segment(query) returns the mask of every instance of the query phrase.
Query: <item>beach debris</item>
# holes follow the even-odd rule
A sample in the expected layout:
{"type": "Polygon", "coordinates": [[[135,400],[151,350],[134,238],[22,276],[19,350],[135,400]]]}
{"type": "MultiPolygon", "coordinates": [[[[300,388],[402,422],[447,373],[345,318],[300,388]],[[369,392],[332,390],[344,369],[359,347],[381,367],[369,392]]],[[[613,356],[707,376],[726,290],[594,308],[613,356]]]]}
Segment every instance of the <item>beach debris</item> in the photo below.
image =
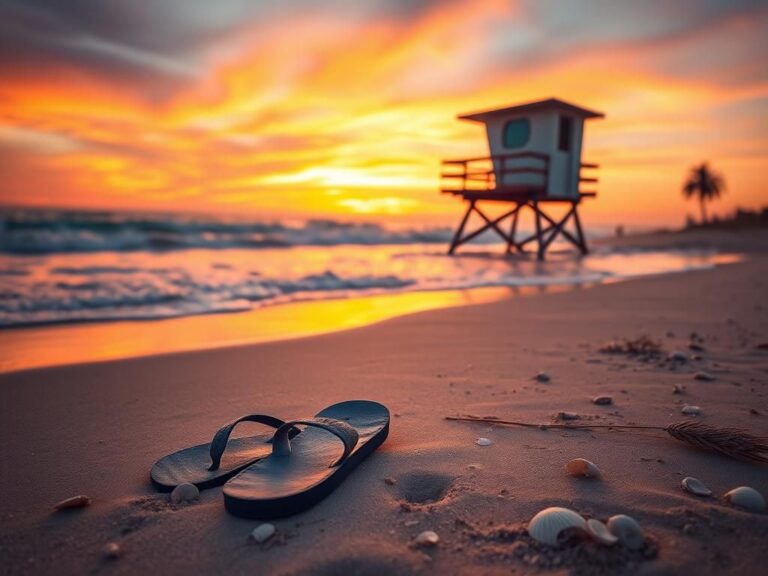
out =
{"type": "Polygon", "coordinates": [[[632,550],[637,550],[641,548],[645,542],[645,535],[639,524],[632,518],[626,515],[615,515],[608,519],[607,527],[614,536],[616,536],[623,546],[632,550]]]}
{"type": "Polygon", "coordinates": [[[687,405],[687,404],[682,407],[681,412],[682,414],[690,416],[696,416],[700,415],[702,411],[700,407],[695,405],[687,405]]]}
{"type": "Polygon", "coordinates": [[[679,421],[666,426],[633,424],[544,424],[500,419],[496,417],[462,416],[445,416],[447,420],[536,428],[543,430],[551,429],[592,430],[602,429],[615,430],[656,430],[663,431],[673,438],[694,447],[727,456],[736,459],[751,460],[757,462],[768,463],[768,437],[759,437],[741,429],[714,426],[690,420],[679,421]]]}
{"type": "Polygon", "coordinates": [[[176,486],[171,493],[170,499],[173,504],[187,503],[199,499],[200,493],[198,488],[193,484],[185,482],[176,486]]]}
{"type": "Polygon", "coordinates": [[[586,530],[586,522],[583,517],[574,511],[566,508],[558,507],[548,507],[537,513],[530,521],[527,528],[529,535],[535,540],[543,544],[551,546],[558,546],[560,534],[564,531],[571,528],[576,529],[586,530]]]}
{"type": "Polygon", "coordinates": [[[635,339],[614,340],[605,344],[599,348],[600,353],[613,354],[621,354],[644,357],[655,357],[661,354],[662,350],[660,343],[656,342],[645,335],[635,339]]]}
{"type": "Polygon", "coordinates": [[[601,475],[599,468],[592,462],[582,458],[577,458],[568,462],[565,466],[566,471],[572,476],[592,478],[599,478],[601,475]]]}
{"type": "Polygon", "coordinates": [[[440,540],[439,536],[435,531],[427,530],[420,533],[415,537],[414,542],[416,546],[423,547],[433,547],[437,545],[440,540]]]}
{"type": "Polygon", "coordinates": [[[681,482],[681,487],[686,491],[697,496],[702,496],[704,497],[712,495],[712,491],[708,488],[699,480],[693,477],[685,477],[681,482]]]}
{"type": "Polygon", "coordinates": [[[541,383],[546,383],[550,382],[551,378],[549,374],[543,371],[539,371],[534,377],[533,379],[541,383]]]}
{"type": "Polygon", "coordinates": [[[263,523],[258,526],[251,531],[250,538],[255,542],[260,544],[265,542],[274,536],[277,530],[273,524],[269,523],[263,523]]]}
{"type": "Polygon", "coordinates": [[[118,543],[114,542],[108,542],[103,546],[101,550],[101,554],[105,559],[114,560],[118,558],[122,555],[122,548],[118,543]]]}
{"type": "Polygon", "coordinates": [[[618,542],[618,537],[613,534],[604,523],[596,519],[590,519],[586,521],[586,530],[593,539],[598,542],[605,545],[612,545],[618,542]]]}
{"type": "Polygon", "coordinates": [[[483,469],[483,465],[479,463],[471,463],[467,465],[467,469],[470,470],[479,470],[483,469]]]}
{"type": "Polygon", "coordinates": [[[724,499],[731,504],[749,511],[756,512],[762,512],[766,510],[766,502],[762,495],[755,489],[747,486],[741,486],[731,490],[724,495],[724,499]]]}
{"type": "Polygon", "coordinates": [[[85,495],[78,495],[66,499],[59,502],[54,505],[54,510],[59,511],[69,509],[81,508],[90,505],[92,501],[91,498],[85,495]]]}
{"type": "Polygon", "coordinates": [[[393,486],[396,484],[396,479],[392,477],[385,477],[384,480],[384,482],[386,485],[393,486]]]}
{"type": "Polygon", "coordinates": [[[673,351],[668,354],[667,359],[672,362],[683,363],[688,363],[688,358],[687,354],[681,351],[673,351]]]}
{"type": "Polygon", "coordinates": [[[579,419],[579,415],[577,413],[573,412],[566,411],[562,411],[557,414],[557,418],[561,420],[575,420],[579,419]]]}
{"type": "Polygon", "coordinates": [[[686,387],[682,385],[676,384],[673,387],[673,389],[672,393],[675,394],[681,394],[685,393],[686,387]]]}
{"type": "Polygon", "coordinates": [[[421,522],[420,521],[415,519],[412,519],[404,521],[403,525],[406,527],[411,527],[419,524],[421,522]]]}
{"type": "Polygon", "coordinates": [[[691,342],[688,346],[689,350],[697,352],[702,352],[706,349],[703,346],[695,342],[691,342]]]}
{"type": "Polygon", "coordinates": [[[483,437],[479,437],[475,442],[476,445],[483,446],[489,446],[493,444],[493,442],[491,439],[483,437]]]}
{"type": "Polygon", "coordinates": [[[592,403],[596,405],[609,405],[613,404],[613,397],[606,395],[595,396],[592,400],[592,403]]]}
{"type": "Polygon", "coordinates": [[[694,379],[700,381],[713,381],[716,379],[715,376],[705,371],[697,371],[693,376],[694,379]]]}

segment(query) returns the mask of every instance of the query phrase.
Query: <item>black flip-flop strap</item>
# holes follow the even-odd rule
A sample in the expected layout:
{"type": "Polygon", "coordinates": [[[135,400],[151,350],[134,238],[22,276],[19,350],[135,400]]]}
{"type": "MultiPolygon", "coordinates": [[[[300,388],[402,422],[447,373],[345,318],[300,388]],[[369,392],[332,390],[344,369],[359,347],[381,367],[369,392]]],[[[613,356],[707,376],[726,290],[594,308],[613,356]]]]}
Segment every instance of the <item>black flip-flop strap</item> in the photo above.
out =
{"type": "MultiPolygon", "coordinates": [[[[217,470],[220,465],[221,459],[227,445],[231,433],[233,429],[238,423],[245,422],[252,422],[264,424],[273,428],[278,429],[285,424],[282,420],[271,416],[258,414],[253,414],[244,416],[220,428],[215,434],[210,444],[210,452],[211,462],[210,471],[217,470]]],[[[292,429],[292,436],[300,431],[297,429],[292,429]]],[[[287,433],[291,432],[290,427],[287,433]]]]}
{"type": "Polygon", "coordinates": [[[325,430],[333,434],[342,441],[344,448],[344,453],[329,467],[334,467],[340,464],[346,459],[357,444],[359,439],[359,435],[356,429],[345,422],[336,419],[324,417],[293,420],[286,422],[280,427],[276,431],[272,439],[272,456],[289,456],[291,453],[291,446],[289,437],[291,428],[296,425],[314,426],[325,430]]]}

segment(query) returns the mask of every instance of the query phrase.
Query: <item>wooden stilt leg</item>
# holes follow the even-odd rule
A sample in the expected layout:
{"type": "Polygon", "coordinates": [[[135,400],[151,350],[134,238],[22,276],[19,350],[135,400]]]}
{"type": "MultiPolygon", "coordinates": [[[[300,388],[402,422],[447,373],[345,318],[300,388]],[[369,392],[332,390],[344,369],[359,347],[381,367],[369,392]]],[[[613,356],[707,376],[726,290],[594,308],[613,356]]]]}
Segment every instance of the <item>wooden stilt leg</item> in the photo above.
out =
{"type": "Polygon", "coordinates": [[[537,255],[538,260],[544,260],[544,255],[545,247],[543,238],[542,234],[541,221],[541,214],[539,208],[538,202],[534,200],[532,204],[535,214],[535,223],[537,243],[538,250],[537,255]]]}
{"type": "Polygon", "coordinates": [[[515,239],[518,221],[519,213],[523,205],[518,205],[515,210],[512,219],[510,231],[509,241],[507,245],[507,253],[511,253],[513,248],[516,247],[515,239]]]}
{"type": "Polygon", "coordinates": [[[461,235],[462,237],[463,232],[471,213],[474,209],[475,201],[471,201],[467,210],[455,234],[448,252],[449,256],[453,254],[455,250],[462,242],[461,235]]]}
{"type": "Polygon", "coordinates": [[[583,255],[588,254],[588,248],[586,242],[585,236],[584,236],[577,209],[578,203],[574,202],[572,210],[577,234],[577,238],[579,242],[579,247],[583,255]]]}

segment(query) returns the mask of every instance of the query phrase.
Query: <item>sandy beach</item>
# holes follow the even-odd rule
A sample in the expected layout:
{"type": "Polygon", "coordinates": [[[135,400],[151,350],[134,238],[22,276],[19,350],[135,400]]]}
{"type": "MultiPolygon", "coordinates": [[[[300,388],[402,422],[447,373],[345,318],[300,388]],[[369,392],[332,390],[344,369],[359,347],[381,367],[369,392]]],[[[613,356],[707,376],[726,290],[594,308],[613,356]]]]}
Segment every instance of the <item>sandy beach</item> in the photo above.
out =
{"type": "Polygon", "coordinates": [[[570,574],[761,574],[767,560],[768,516],[735,509],[719,499],[730,488],[747,484],[768,495],[767,466],[737,461],[689,448],[660,432],[566,431],[517,428],[444,420],[447,415],[466,414],[551,423],[560,411],[576,412],[580,423],[665,425],[680,419],[685,404],[701,406],[700,421],[768,435],[768,351],[757,346],[768,341],[765,300],[768,258],[756,251],[743,262],[705,271],[657,277],[566,292],[420,313],[338,333],[280,342],[12,373],[0,376],[1,448],[0,572],[4,574],[498,574],[521,573],[570,574]],[[206,442],[220,425],[248,412],[266,412],[285,418],[311,415],[331,403],[356,397],[384,402],[393,413],[389,439],[327,499],[301,515],[276,521],[277,536],[261,546],[248,539],[259,522],[240,519],[225,513],[220,489],[205,490],[197,503],[175,506],[150,486],[147,475],[154,460],[181,447],[206,442]],[[603,521],[615,514],[629,514],[643,526],[650,545],[641,553],[591,545],[552,551],[533,544],[523,530],[533,514],[548,506],[564,506],[603,521]],[[650,361],[598,351],[608,341],[644,335],[660,343],[664,354],[650,361]],[[564,472],[565,463],[578,456],[595,462],[603,479],[575,479],[564,472]],[[53,503],[76,494],[90,495],[93,504],[81,510],[52,513],[53,503]],[[698,477],[715,493],[712,498],[698,498],[680,489],[684,476],[698,477]],[[441,542],[431,549],[414,547],[413,538],[423,530],[435,530],[441,542]],[[693,359],[681,364],[668,363],[664,355],[677,349],[693,359]],[[121,547],[118,559],[104,558],[102,548],[111,541],[121,547]],[[614,405],[598,406],[590,400],[597,395],[611,395],[614,405]],[[703,351],[689,351],[690,334],[697,333],[703,351]],[[713,381],[697,381],[692,374],[703,369],[715,376],[713,381]],[[552,380],[541,384],[531,377],[545,370],[552,380]],[[477,446],[477,437],[490,438],[491,446],[477,446]]]}

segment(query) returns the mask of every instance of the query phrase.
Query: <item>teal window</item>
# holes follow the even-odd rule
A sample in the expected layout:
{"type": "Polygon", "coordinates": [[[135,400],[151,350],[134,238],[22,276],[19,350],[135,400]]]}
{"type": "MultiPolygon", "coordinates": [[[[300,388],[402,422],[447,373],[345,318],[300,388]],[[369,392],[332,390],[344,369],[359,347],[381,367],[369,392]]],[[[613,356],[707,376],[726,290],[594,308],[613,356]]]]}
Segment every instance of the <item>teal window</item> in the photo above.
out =
{"type": "Polygon", "coordinates": [[[525,145],[529,141],[530,135],[530,120],[526,118],[521,118],[508,121],[504,126],[503,135],[503,146],[508,149],[519,148],[525,145]]]}

